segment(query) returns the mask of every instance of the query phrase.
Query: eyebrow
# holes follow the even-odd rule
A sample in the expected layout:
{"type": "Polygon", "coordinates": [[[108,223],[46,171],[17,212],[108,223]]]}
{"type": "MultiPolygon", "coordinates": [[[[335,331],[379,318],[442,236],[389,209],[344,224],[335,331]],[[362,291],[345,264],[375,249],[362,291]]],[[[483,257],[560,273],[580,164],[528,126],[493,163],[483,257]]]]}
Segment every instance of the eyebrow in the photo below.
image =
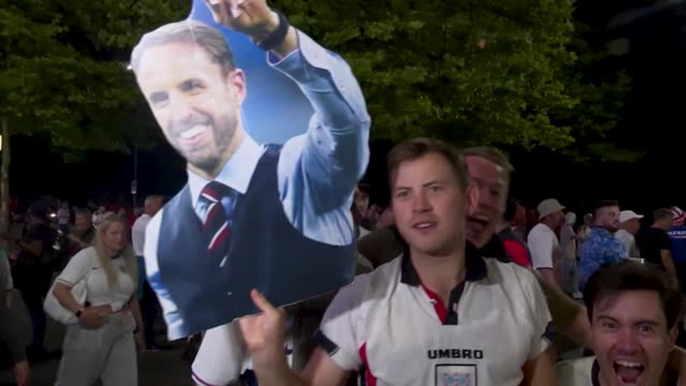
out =
{"type": "MultiPolygon", "coordinates": [[[[422,184],[422,187],[426,187],[437,184],[444,184],[444,182],[439,180],[433,180],[422,184]]],[[[398,186],[393,190],[395,191],[402,190],[411,189],[411,187],[405,186],[398,186]]]]}
{"type": "MultiPolygon", "coordinates": [[[[659,326],[659,323],[653,320],[649,320],[645,319],[644,320],[640,320],[633,322],[633,326],[640,325],[644,325],[659,326]]],[[[621,323],[620,321],[608,315],[599,315],[597,318],[598,321],[607,320],[617,323],[621,323]]]]}

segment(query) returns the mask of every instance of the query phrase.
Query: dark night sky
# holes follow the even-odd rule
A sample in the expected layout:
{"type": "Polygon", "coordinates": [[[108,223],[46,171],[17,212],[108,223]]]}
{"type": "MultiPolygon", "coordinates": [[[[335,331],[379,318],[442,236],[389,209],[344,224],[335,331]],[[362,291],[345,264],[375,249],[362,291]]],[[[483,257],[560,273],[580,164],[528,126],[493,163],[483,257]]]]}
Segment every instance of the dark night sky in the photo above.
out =
{"type": "MultiPolygon", "coordinates": [[[[684,174],[682,167],[686,147],[682,117],[686,112],[684,93],[686,82],[686,5],[679,3],[659,12],[659,8],[646,1],[606,0],[601,2],[585,0],[577,2],[577,17],[601,31],[612,17],[624,11],[638,9],[629,24],[596,35],[599,42],[615,38],[627,38],[631,41],[629,54],[614,59],[614,65],[628,70],[634,81],[634,89],[628,101],[622,121],[610,138],[629,148],[647,151],[647,157],[635,163],[580,165],[569,162],[565,157],[546,150],[512,151],[512,158],[517,171],[513,184],[513,195],[532,207],[548,196],[558,197],[565,204],[580,212],[598,198],[617,198],[624,207],[647,212],[662,206],[679,205],[686,208],[686,196],[676,184],[684,174]]],[[[101,196],[105,192],[110,192],[112,196],[130,202],[130,182],[133,177],[133,155],[93,153],[87,155],[84,162],[64,165],[59,155],[51,153],[48,142],[35,138],[14,138],[12,145],[11,189],[24,205],[37,196],[46,195],[70,199],[81,205],[89,198],[101,196]]],[[[139,152],[139,193],[143,195],[155,192],[172,195],[185,183],[183,162],[165,143],[152,150],[139,152]]],[[[383,166],[387,142],[372,143],[373,154],[368,177],[370,181],[385,181],[383,166]]],[[[383,188],[373,194],[383,200],[383,188]]]]}

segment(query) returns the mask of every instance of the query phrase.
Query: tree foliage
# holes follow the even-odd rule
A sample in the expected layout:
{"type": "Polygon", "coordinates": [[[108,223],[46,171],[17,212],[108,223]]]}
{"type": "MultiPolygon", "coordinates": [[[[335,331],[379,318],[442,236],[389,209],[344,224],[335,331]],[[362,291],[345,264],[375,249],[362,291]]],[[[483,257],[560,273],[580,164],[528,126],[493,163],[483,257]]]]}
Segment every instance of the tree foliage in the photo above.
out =
{"type": "Polygon", "coordinates": [[[617,81],[590,83],[578,74],[586,64],[577,62],[577,53],[569,49],[575,41],[572,0],[519,0],[515,1],[479,0],[452,1],[440,0],[403,0],[331,2],[327,0],[275,0],[295,25],[319,39],[328,47],[342,54],[351,64],[362,85],[373,120],[373,136],[397,139],[420,135],[437,135],[463,145],[478,143],[524,146],[528,149],[537,145],[560,150],[572,144],[577,134],[589,131],[606,131],[616,123],[614,119],[623,96],[614,87],[617,81]]]}
{"type": "Polygon", "coordinates": [[[54,145],[66,149],[124,149],[133,141],[146,141],[154,131],[154,122],[137,90],[133,76],[127,69],[129,52],[142,33],[158,25],[185,17],[191,5],[185,0],[106,0],[96,1],[74,0],[5,0],[0,12],[0,116],[9,118],[11,134],[29,134],[40,133],[50,136],[54,145]]]}

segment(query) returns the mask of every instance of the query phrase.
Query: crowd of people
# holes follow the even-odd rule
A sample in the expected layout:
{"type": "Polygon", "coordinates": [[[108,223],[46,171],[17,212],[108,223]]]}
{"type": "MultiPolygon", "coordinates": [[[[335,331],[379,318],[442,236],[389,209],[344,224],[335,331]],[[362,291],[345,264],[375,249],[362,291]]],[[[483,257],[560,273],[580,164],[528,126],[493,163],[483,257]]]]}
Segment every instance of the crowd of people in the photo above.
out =
{"type": "MultiPolygon", "coordinates": [[[[268,62],[294,80],[308,97],[315,111],[308,133],[283,147],[258,145],[243,130],[239,118],[246,87],[242,72],[234,67],[223,38],[204,26],[206,37],[198,38],[201,25],[184,22],[162,28],[164,35],[148,35],[134,51],[132,67],[166,137],[188,162],[190,184],[166,206],[167,223],[179,217],[197,227],[180,228],[199,235],[197,241],[172,237],[161,243],[163,197],[150,195],[136,215],[106,207],[73,210],[63,203],[52,221],[45,206],[31,206],[22,236],[6,235],[5,257],[0,256],[0,283],[7,293],[0,303],[0,344],[8,349],[19,386],[28,385],[29,363],[62,356],[56,385],[89,386],[100,380],[104,386],[134,386],[138,384],[136,350],[156,350],[154,323],[161,305],[169,330],[184,325],[178,308],[196,306],[176,287],[176,300],[159,280],[158,262],[167,263],[173,253],[158,253],[158,247],[183,249],[175,269],[219,250],[227,257],[229,226],[236,230],[238,197],[247,197],[253,188],[268,194],[271,213],[261,212],[260,225],[271,226],[268,215],[278,216],[278,225],[286,229],[300,228],[297,240],[306,244],[313,238],[323,245],[337,236],[323,229],[346,229],[350,218],[356,230],[356,280],[336,292],[280,309],[273,306],[268,297],[254,289],[249,298],[261,312],[196,334],[199,348],[192,362],[192,380],[198,385],[386,385],[497,386],[674,385],[686,381],[686,355],[676,344],[683,322],[682,301],[686,260],[686,215],[677,207],[656,210],[649,225],[640,223],[643,217],[631,211],[621,211],[618,201],[602,200],[577,225],[577,217],[553,197],[538,204],[535,217],[509,196],[513,167],[504,153],[486,146],[459,150],[436,139],[418,138],[401,141],[388,155],[389,204],[381,208],[370,206],[369,185],[354,186],[366,164],[369,121],[361,92],[348,67],[261,2],[238,2],[229,10],[223,1],[207,2],[217,21],[249,36],[270,54],[268,62]],[[53,298],[70,319],[61,352],[48,352],[44,347],[47,301],[53,298]],[[154,60],[164,55],[181,60],[185,54],[194,60],[190,66],[178,65],[184,75],[168,74],[154,60]],[[25,304],[33,333],[21,332],[20,303],[25,304]],[[199,63],[221,82],[207,84],[195,71],[199,63]],[[239,173],[248,167],[233,155],[242,153],[257,178],[239,173]],[[317,210],[325,202],[336,214],[325,218],[317,210]],[[319,190],[332,194],[318,200],[303,200],[319,190]],[[184,253],[193,241],[198,255],[184,253]],[[145,56],[153,48],[158,56],[145,56]]],[[[275,256],[288,260],[288,249],[275,256]]],[[[179,328],[174,332],[181,335],[191,329],[179,328]]],[[[264,209],[254,200],[252,210],[264,209]]],[[[260,235],[242,235],[251,241],[260,235]]]]}

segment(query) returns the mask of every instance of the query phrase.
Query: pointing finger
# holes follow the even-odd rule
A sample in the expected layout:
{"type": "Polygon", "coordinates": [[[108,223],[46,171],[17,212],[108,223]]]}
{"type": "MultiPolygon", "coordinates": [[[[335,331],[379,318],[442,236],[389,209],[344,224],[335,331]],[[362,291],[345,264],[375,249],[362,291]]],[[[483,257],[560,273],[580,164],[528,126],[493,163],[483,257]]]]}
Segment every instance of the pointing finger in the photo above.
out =
{"type": "Polygon", "coordinates": [[[251,298],[254,303],[262,312],[269,313],[278,312],[276,308],[260,293],[254,289],[250,292],[251,298]]]}

